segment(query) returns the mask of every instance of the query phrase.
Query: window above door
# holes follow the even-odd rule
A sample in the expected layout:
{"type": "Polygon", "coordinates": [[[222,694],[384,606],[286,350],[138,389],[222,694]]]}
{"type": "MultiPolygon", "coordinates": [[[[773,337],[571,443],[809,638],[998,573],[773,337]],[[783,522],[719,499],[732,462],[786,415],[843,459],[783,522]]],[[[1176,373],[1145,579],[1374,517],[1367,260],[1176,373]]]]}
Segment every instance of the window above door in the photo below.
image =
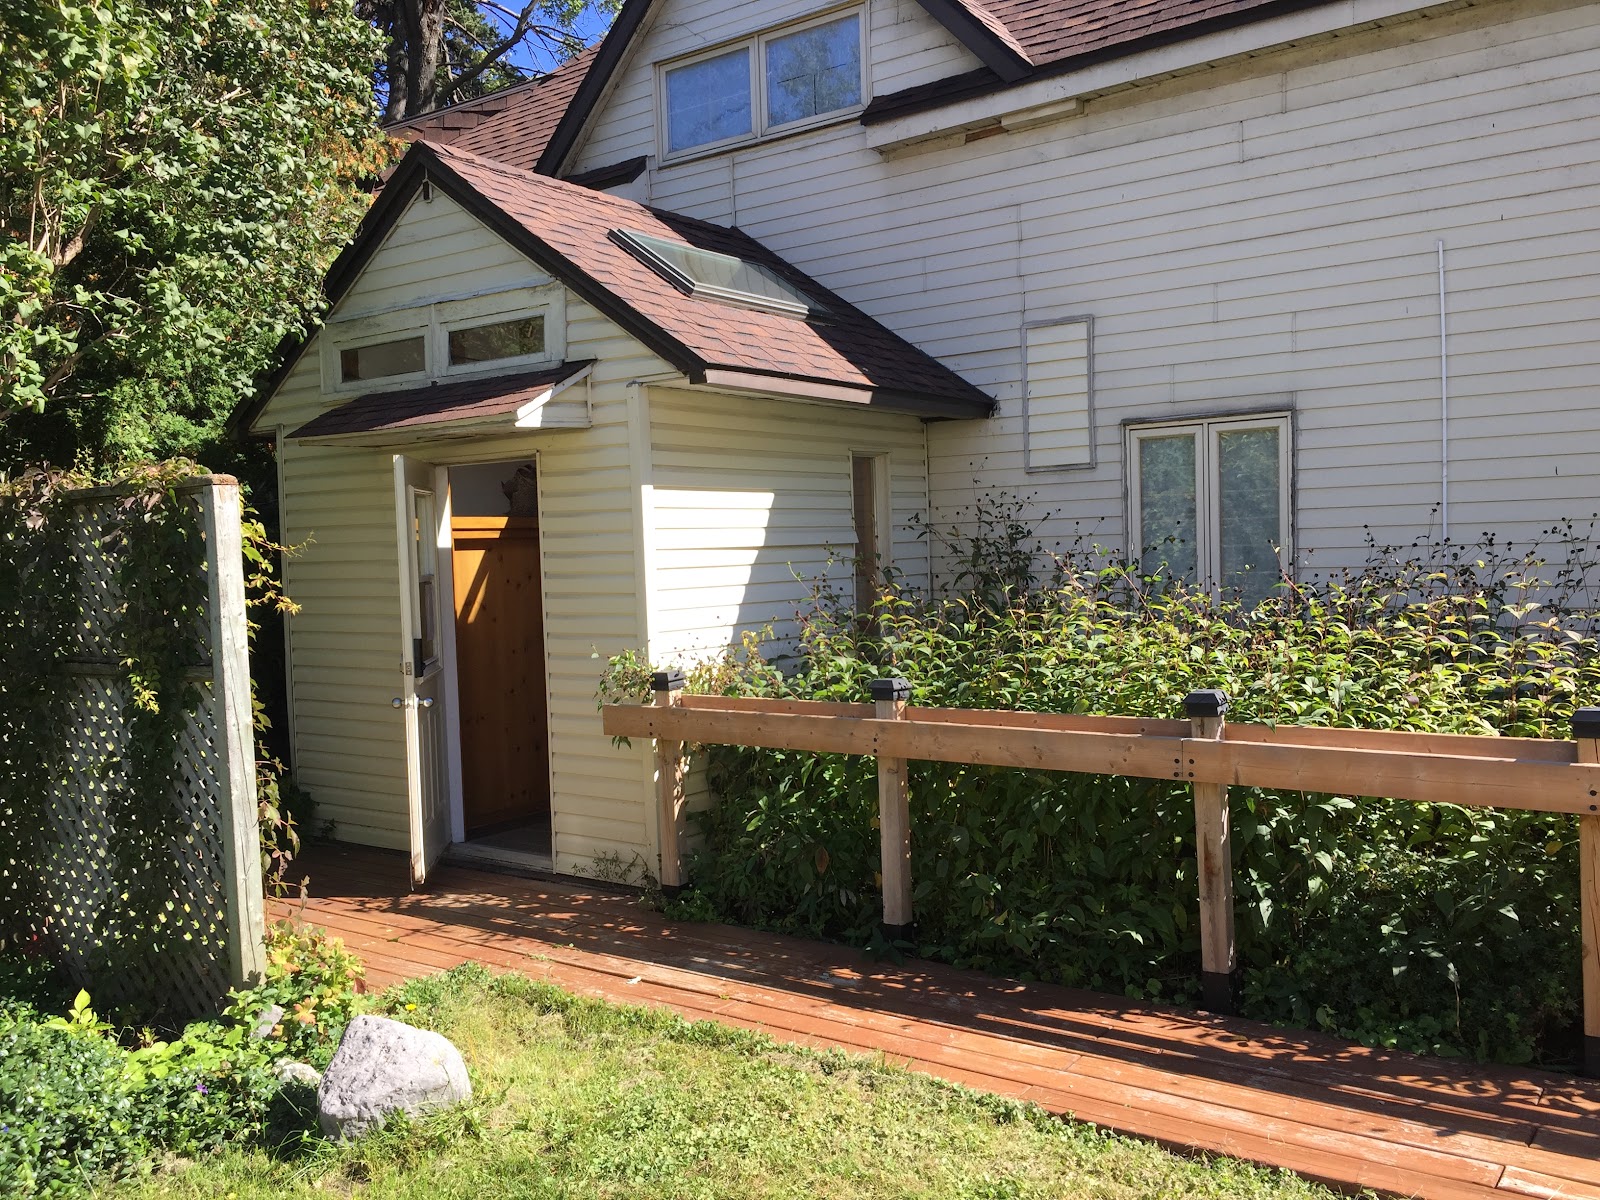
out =
{"type": "Polygon", "coordinates": [[[661,157],[670,160],[808,127],[861,111],[867,99],[865,10],[855,7],[835,10],[801,23],[788,25],[658,67],[658,103],[661,157]]]}
{"type": "Polygon", "coordinates": [[[1237,594],[1248,604],[1267,598],[1292,563],[1291,420],[1287,412],[1128,426],[1129,556],[1139,560],[1144,571],[1237,594]]]}

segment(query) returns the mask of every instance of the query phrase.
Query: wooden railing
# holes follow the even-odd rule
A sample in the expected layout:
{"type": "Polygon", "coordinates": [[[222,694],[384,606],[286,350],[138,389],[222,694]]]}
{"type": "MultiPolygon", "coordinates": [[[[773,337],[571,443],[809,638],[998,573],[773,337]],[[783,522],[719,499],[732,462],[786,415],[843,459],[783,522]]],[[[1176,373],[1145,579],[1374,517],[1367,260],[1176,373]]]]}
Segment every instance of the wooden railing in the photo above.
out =
{"type": "Polygon", "coordinates": [[[1230,785],[1579,815],[1580,832],[1582,959],[1586,1066],[1600,1075],[1600,708],[1580,708],[1573,718],[1573,741],[1226,723],[1227,698],[1220,690],[1196,691],[1185,698],[1185,720],[909,707],[910,684],[901,678],[873,681],[871,705],[684,695],[682,673],[664,671],[654,676],[655,704],[606,708],[603,729],[612,736],[655,738],[662,885],[670,890],[682,886],[681,837],[685,743],[735,745],[875,757],[878,761],[884,924],[890,936],[909,934],[912,923],[908,759],[1180,781],[1192,785],[1195,803],[1204,1004],[1211,1011],[1231,1012],[1236,964],[1228,791],[1230,785]]]}

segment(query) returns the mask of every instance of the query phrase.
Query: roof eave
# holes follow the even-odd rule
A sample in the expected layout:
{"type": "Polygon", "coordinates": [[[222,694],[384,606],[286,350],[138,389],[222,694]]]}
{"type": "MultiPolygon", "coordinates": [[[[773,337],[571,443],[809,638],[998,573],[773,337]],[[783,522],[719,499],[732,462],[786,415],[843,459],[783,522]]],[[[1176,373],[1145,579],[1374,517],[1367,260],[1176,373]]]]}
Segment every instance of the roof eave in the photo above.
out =
{"type": "Polygon", "coordinates": [[[743,368],[710,366],[702,371],[690,373],[691,383],[711,389],[750,393],[776,397],[846,405],[917,416],[926,419],[981,419],[993,415],[995,402],[974,388],[970,397],[949,396],[898,388],[857,386],[819,379],[760,372],[743,368]]]}
{"type": "Polygon", "coordinates": [[[919,0],[921,7],[926,11],[1003,81],[1009,84],[1019,82],[1033,73],[1033,64],[1018,47],[999,35],[981,20],[960,0],[919,0]]]}

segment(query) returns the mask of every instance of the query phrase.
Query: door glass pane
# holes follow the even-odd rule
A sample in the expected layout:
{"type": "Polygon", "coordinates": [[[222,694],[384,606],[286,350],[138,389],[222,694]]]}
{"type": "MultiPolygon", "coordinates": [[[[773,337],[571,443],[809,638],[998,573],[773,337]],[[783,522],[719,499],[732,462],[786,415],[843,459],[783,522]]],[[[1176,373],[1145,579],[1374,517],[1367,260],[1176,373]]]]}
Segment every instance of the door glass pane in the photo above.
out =
{"type": "Polygon", "coordinates": [[[1196,439],[1190,432],[1168,436],[1141,437],[1137,442],[1139,457],[1139,483],[1140,541],[1136,551],[1147,574],[1161,570],[1167,578],[1180,578],[1193,582],[1197,573],[1196,439]]]}
{"type": "Polygon", "coordinates": [[[414,567],[417,589],[413,631],[415,668],[419,676],[424,666],[438,657],[438,601],[436,583],[438,534],[435,524],[433,493],[418,490],[413,492],[412,524],[414,567]]]}
{"type": "Polygon", "coordinates": [[[1270,595],[1280,576],[1279,548],[1282,542],[1280,431],[1274,427],[1218,432],[1218,478],[1220,513],[1220,563],[1223,587],[1240,591],[1242,600],[1254,604],[1270,595]]]}
{"type": "Polygon", "coordinates": [[[669,153],[753,133],[750,81],[749,48],[741,48],[732,52],[667,71],[665,77],[669,153]]]}
{"type": "Polygon", "coordinates": [[[767,124],[777,126],[857,105],[862,100],[859,16],[851,16],[770,40],[766,45],[767,124]]]}

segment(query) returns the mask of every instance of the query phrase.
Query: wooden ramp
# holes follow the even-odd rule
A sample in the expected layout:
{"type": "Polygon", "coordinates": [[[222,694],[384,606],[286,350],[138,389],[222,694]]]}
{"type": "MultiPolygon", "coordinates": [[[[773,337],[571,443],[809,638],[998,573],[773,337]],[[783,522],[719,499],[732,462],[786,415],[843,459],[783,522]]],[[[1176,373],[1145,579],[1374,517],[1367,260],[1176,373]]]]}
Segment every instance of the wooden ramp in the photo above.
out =
{"type": "Polygon", "coordinates": [[[1447,1200],[1470,1197],[1600,1197],[1600,1084],[1529,1070],[1486,1067],[1362,1048],[1244,1020],[1165,1009],[1049,985],[1016,983],[925,962],[875,964],[851,949],[721,926],[670,923],[632,898],[569,882],[536,882],[451,866],[425,892],[408,893],[405,857],[374,850],[318,846],[298,864],[311,879],[309,901],[270,901],[269,915],[325,927],[361,957],[376,988],[471,961],[524,973],[579,993],[763,1031],[780,1040],[867,1053],[974,1088],[1033,1101],[1056,1112],[1180,1149],[1231,1155],[1289,1169],[1341,1188],[1447,1200]]]}

